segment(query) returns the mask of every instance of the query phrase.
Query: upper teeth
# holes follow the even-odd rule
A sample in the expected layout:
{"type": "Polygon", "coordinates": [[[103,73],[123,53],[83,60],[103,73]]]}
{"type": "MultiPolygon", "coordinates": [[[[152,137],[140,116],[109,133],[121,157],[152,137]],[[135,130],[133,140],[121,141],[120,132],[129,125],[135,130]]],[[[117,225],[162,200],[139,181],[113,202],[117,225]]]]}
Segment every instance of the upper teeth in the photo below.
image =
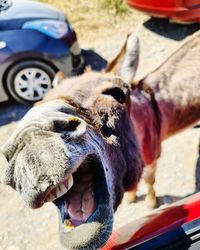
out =
{"type": "Polygon", "coordinates": [[[73,185],[73,179],[72,175],[68,175],[70,176],[66,179],[61,183],[60,183],[52,190],[51,191],[47,196],[46,198],[46,202],[51,202],[65,194],[73,185]]]}

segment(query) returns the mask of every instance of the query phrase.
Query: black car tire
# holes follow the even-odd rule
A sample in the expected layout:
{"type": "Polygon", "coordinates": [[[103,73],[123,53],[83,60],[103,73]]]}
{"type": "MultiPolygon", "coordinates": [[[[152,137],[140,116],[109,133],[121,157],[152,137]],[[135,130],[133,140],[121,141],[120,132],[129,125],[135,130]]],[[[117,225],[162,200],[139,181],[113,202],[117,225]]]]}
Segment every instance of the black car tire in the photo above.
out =
{"type": "Polygon", "coordinates": [[[36,60],[25,60],[27,61],[20,62],[11,67],[8,72],[5,81],[6,87],[11,97],[17,101],[21,103],[27,104],[33,103],[42,99],[52,86],[52,82],[55,75],[55,70],[48,65],[43,62],[36,60]],[[35,74],[35,78],[30,80],[31,74],[35,74]],[[24,83],[27,86],[23,86],[24,83]],[[30,94],[28,96],[28,90],[30,94]],[[37,84],[38,82],[39,80],[39,84],[37,84]],[[34,84],[35,81],[35,86],[34,84]]]}

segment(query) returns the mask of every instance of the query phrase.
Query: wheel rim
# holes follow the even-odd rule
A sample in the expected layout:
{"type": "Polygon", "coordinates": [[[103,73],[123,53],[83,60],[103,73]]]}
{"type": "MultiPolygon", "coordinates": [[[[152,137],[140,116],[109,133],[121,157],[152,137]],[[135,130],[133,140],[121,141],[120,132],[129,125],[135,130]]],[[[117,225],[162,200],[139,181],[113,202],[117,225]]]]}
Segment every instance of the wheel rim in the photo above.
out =
{"type": "Polygon", "coordinates": [[[27,101],[35,101],[40,100],[44,97],[51,87],[52,83],[51,82],[50,76],[43,70],[38,68],[27,68],[18,72],[14,80],[14,88],[16,92],[17,95],[21,98],[27,101]]]}

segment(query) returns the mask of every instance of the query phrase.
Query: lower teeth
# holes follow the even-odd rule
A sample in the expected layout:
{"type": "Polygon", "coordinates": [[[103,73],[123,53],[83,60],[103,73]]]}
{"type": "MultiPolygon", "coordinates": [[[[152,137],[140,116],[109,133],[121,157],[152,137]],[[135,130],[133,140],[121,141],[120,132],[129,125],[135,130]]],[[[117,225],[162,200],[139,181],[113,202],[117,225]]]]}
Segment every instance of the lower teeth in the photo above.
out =
{"type": "Polygon", "coordinates": [[[74,224],[73,226],[70,220],[66,219],[64,222],[64,226],[67,232],[68,231],[69,231],[75,228],[74,224]]]}

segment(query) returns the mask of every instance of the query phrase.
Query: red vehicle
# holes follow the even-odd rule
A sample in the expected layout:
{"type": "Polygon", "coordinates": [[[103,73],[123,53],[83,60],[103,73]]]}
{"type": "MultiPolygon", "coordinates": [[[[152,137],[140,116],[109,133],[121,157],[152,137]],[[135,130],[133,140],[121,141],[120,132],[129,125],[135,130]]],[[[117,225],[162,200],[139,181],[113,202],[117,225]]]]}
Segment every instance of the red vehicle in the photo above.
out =
{"type": "Polygon", "coordinates": [[[173,21],[185,23],[192,22],[200,22],[200,0],[159,0],[161,1],[155,0],[127,0],[127,3],[131,6],[141,11],[143,11],[154,17],[169,18],[173,20],[173,21]]]}
{"type": "Polygon", "coordinates": [[[152,213],[148,215],[137,220],[133,221],[122,227],[113,232],[105,247],[100,250],[130,250],[128,249],[138,250],[188,250],[186,249],[195,250],[200,249],[200,192],[177,202],[171,205],[166,208],[156,210],[152,213]]]}

